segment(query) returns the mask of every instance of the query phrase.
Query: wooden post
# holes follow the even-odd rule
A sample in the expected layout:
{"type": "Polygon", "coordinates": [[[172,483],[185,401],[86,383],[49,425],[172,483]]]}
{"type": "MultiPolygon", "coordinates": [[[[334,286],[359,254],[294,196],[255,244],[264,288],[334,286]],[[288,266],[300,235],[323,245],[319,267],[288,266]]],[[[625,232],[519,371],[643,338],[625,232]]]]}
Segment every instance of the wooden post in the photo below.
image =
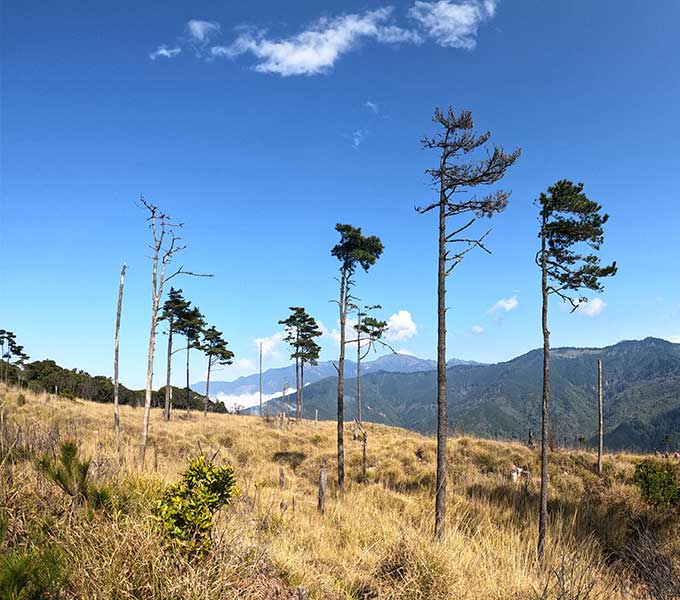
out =
{"type": "Polygon", "coordinates": [[[121,463],[120,430],[119,397],[119,340],[123,295],[126,267],[124,262],[121,271],[118,298],[115,332],[114,353],[114,379],[113,384],[114,388],[113,392],[114,398],[114,424],[116,447],[119,463],[121,463]]]}
{"type": "Polygon", "coordinates": [[[362,448],[362,482],[365,483],[367,482],[367,435],[365,430],[363,431],[362,448]]]}
{"type": "Polygon", "coordinates": [[[155,441],[153,445],[154,451],[154,455],[153,462],[154,472],[158,472],[158,451],[157,444],[155,441]]]}
{"type": "Polygon", "coordinates": [[[325,466],[321,466],[319,478],[318,497],[318,511],[321,515],[325,515],[326,494],[327,480],[327,472],[325,466]]]}
{"type": "Polygon", "coordinates": [[[318,409],[315,409],[315,424],[318,423],[318,409]]]}
{"type": "Polygon", "coordinates": [[[599,420],[598,461],[598,473],[601,474],[603,470],[603,402],[602,369],[602,363],[601,359],[598,359],[598,412],[599,420]]]}
{"type": "Polygon", "coordinates": [[[279,463],[279,488],[283,490],[285,487],[285,476],[283,464],[279,463]]]}

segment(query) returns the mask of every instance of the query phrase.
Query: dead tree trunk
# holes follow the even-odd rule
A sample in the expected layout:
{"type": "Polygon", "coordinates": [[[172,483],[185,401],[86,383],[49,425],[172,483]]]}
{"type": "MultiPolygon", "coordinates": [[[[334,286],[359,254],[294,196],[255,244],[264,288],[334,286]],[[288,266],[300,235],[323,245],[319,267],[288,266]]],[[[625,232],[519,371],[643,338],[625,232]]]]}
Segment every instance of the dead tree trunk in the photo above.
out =
{"type": "Polygon", "coordinates": [[[327,478],[327,472],[325,466],[322,466],[320,470],[318,492],[318,511],[321,515],[325,515],[326,496],[327,478]]]}
{"type": "Polygon", "coordinates": [[[114,425],[116,444],[116,449],[119,461],[121,460],[121,439],[119,405],[119,342],[122,306],[125,276],[126,270],[126,264],[122,265],[120,280],[117,307],[114,350],[114,379],[113,383],[114,405],[114,425]]]}
{"type": "Polygon", "coordinates": [[[189,407],[190,399],[190,383],[189,385],[190,377],[189,357],[190,351],[190,342],[187,337],[186,360],[186,386],[185,390],[186,408],[186,413],[188,417],[190,414],[190,405],[189,407]]]}
{"type": "Polygon", "coordinates": [[[598,438],[598,462],[597,466],[599,474],[602,474],[603,468],[603,391],[602,368],[602,360],[598,358],[598,438]]]}
{"type": "Polygon", "coordinates": [[[175,228],[179,228],[182,224],[173,224],[169,216],[159,211],[157,207],[140,197],[140,202],[149,215],[147,219],[152,235],[151,254],[152,266],[152,305],[147,362],[147,371],[143,423],[140,442],[139,461],[140,466],[144,467],[149,429],[149,422],[153,388],[153,370],[155,350],[155,342],[160,302],[163,294],[165,284],[176,276],[181,274],[210,277],[212,275],[204,275],[186,271],[181,267],[170,275],[166,276],[166,269],[175,254],[182,251],[186,246],[179,245],[179,238],[175,233],[175,228]],[[169,243],[165,243],[169,237],[169,243]]]}
{"type": "Polygon", "coordinates": [[[363,431],[362,448],[362,482],[365,483],[367,482],[367,434],[365,430],[363,431]]]}
{"type": "Polygon", "coordinates": [[[446,503],[446,455],[448,420],[447,414],[446,375],[446,273],[447,269],[446,260],[446,200],[443,181],[440,190],[438,256],[438,340],[437,363],[437,457],[436,480],[435,517],[435,537],[439,539],[443,538],[445,534],[446,503]]]}
{"type": "Polygon", "coordinates": [[[550,332],[548,328],[548,309],[549,295],[548,284],[545,227],[545,217],[544,219],[541,234],[542,299],[542,330],[544,342],[543,351],[543,379],[542,402],[541,447],[541,476],[539,522],[539,533],[537,550],[539,561],[544,561],[547,524],[548,482],[549,406],[550,382],[550,332]]]}
{"type": "Polygon", "coordinates": [[[361,312],[359,309],[357,317],[357,364],[356,383],[357,421],[361,426],[362,422],[361,386],[360,372],[361,354],[361,312]]]}
{"type": "Polygon", "coordinates": [[[262,354],[262,342],[260,342],[259,347],[259,416],[262,417],[263,413],[263,397],[262,376],[263,359],[262,354]]]}

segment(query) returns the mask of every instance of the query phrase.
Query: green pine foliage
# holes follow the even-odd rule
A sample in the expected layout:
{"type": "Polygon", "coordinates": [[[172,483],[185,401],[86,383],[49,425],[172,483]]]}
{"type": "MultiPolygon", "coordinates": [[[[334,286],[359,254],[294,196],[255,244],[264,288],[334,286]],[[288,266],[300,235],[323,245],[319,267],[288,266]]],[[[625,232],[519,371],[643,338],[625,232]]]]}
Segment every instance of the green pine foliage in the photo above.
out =
{"type": "Polygon", "coordinates": [[[90,460],[81,460],[78,456],[78,446],[74,440],[66,440],[60,444],[59,454],[56,460],[51,459],[47,454],[37,461],[37,469],[48,479],[58,486],[77,505],[85,505],[91,510],[98,510],[114,508],[111,491],[106,486],[98,486],[92,483],[89,476],[90,460]]]}
{"type": "Polygon", "coordinates": [[[677,465],[668,460],[663,460],[646,459],[636,465],[634,479],[644,500],[654,507],[667,510],[676,509],[680,506],[680,476],[677,465]]]}
{"type": "Polygon", "coordinates": [[[234,468],[230,466],[218,466],[201,455],[192,460],[179,482],[168,487],[162,497],[156,504],[153,511],[168,538],[187,554],[200,555],[210,550],[212,544],[211,535],[214,514],[239,493],[236,484],[234,468]]]}

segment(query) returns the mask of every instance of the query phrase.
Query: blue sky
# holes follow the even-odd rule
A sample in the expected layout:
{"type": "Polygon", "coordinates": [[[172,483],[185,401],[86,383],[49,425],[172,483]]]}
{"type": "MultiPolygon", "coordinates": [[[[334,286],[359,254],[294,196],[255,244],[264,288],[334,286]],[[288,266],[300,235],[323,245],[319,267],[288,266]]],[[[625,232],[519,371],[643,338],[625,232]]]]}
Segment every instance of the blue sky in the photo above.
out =
{"type": "MultiPolygon", "coordinates": [[[[186,224],[183,235],[189,247],[177,263],[216,276],[177,282],[229,340],[238,360],[220,379],[251,372],[257,357],[256,338],[268,338],[266,367],[287,362],[276,324],[290,305],[303,305],[325,325],[323,359],[336,356],[336,262],[330,255],[336,222],[349,222],[383,238],[385,254],[371,271],[358,277],[357,294],[367,302],[383,304],[385,319],[393,315],[393,346],[426,358],[436,355],[436,226],[434,215],[418,216],[412,207],[433,197],[424,170],[438,159],[419,146],[421,135],[433,132],[431,118],[435,105],[472,109],[479,130],[492,129],[494,141],[510,149],[520,145],[523,156],[502,183],[513,192],[508,210],[494,221],[489,243],[494,255],[471,254],[448,281],[449,356],[486,361],[505,360],[541,344],[539,274],[532,260],[537,247],[535,196],[560,177],[580,181],[611,215],[602,258],[618,260],[620,271],[590,310],[571,315],[555,301],[550,312],[554,345],[602,345],[650,335],[680,340],[679,209],[680,3],[675,1],[467,2],[250,2],[87,3],[66,1],[58,3],[5,2],[2,9],[2,193],[0,217],[0,326],[13,330],[31,355],[99,374],[111,375],[116,294],[121,262],[129,264],[121,343],[121,379],[127,386],[143,387],[150,303],[150,273],[145,216],[134,203],[140,193],[186,224]]],[[[160,337],[155,383],[162,383],[164,337],[160,337]]],[[[196,354],[191,378],[201,379],[205,367],[196,354]]]]}

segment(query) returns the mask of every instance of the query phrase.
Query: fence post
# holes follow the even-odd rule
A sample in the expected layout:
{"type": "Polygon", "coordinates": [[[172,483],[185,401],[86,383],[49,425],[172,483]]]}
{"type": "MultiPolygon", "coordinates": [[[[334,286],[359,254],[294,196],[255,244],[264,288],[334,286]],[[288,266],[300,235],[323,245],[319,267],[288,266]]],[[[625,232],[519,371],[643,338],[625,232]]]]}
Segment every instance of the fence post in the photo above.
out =
{"type": "Polygon", "coordinates": [[[327,480],[327,472],[325,466],[321,466],[319,478],[318,501],[318,511],[321,515],[325,515],[326,492],[327,480]]]}

